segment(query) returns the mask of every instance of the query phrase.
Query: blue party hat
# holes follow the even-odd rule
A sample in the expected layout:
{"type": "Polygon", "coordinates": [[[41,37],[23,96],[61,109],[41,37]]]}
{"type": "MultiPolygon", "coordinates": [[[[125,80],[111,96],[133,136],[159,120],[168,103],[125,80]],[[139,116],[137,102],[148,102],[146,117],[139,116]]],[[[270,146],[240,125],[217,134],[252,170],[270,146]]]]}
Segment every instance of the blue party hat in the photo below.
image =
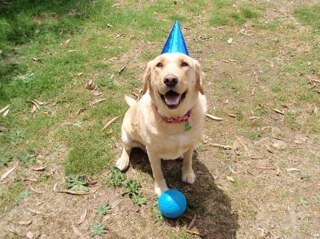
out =
{"type": "Polygon", "coordinates": [[[189,56],[189,55],[186,44],[184,40],[183,36],[179,23],[179,21],[175,21],[174,25],[168,38],[161,53],[161,54],[168,53],[182,53],[189,56]]]}

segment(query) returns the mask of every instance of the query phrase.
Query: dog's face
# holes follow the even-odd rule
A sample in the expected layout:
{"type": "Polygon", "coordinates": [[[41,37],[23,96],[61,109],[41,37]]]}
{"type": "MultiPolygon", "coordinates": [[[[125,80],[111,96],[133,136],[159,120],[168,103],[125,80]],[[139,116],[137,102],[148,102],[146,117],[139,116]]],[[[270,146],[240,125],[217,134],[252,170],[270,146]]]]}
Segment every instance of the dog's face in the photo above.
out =
{"type": "Polygon", "coordinates": [[[144,77],[144,85],[143,94],[149,89],[154,104],[163,112],[169,112],[169,113],[188,110],[193,107],[193,103],[199,92],[203,95],[202,78],[202,74],[199,62],[186,55],[178,53],[167,53],[159,56],[148,63],[144,77]]]}

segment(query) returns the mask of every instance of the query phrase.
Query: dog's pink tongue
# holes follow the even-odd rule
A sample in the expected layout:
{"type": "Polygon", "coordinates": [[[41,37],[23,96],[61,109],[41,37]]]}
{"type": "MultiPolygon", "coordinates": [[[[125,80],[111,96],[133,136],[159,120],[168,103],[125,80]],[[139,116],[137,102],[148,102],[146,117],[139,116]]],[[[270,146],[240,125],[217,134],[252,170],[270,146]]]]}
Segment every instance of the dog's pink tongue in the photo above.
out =
{"type": "Polygon", "coordinates": [[[176,105],[178,104],[180,99],[180,95],[176,93],[174,94],[166,94],[164,98],[165,98],[165,101],[167,105],[176,105]]]}

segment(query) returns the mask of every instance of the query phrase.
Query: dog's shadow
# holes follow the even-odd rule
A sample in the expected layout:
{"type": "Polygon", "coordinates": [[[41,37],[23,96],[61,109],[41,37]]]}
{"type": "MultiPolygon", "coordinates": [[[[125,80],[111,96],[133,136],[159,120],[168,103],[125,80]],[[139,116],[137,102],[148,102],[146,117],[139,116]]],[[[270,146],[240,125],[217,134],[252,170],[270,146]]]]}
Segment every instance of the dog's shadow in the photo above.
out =
{"type": "MultiPolygon", "coordinates": [[[[182,160],[170,160],[162,161],[162,167],[168,187],[181,190],[186,196],[188,203],[187,209],[183,217],[174,220],[164,219],[173,226],[176,226],[176,221],[178,220],[183,225],[189,226],[191,219],[195,218],[194,225],[189,231],[202,238],[219,239],[231,239],[236,238],[236,231],[238,227],[238,215],[236,211],[231,208],[230,198],[220,189],[216,185],[213,177],[206,166],[202,162],[197,159],[196,150],[193,155],[193,168],[197,177],[195,183],[191,185],[181,182],[181,172],[182,160]]],[[[148,160],[148,156],[140,149],[134,149],[129,157],[133,168],[146,172],[152,175],[150,164],[148,160]]]]}

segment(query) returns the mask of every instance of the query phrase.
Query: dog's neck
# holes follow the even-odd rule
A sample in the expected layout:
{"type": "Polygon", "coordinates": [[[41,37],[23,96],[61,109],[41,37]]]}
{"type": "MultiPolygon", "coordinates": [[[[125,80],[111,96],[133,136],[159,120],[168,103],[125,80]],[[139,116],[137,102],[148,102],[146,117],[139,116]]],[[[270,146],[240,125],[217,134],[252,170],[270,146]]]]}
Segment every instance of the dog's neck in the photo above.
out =
{"type": "Polygon", "coordinates": [[[178,123],[187,122],[189,119],[192,111],[192,107],[185,115],[176,117],[167,117],[161,114],[160,113],[158,110],[157,106],[155,104],[154,107],[159,116],[167,123],[178,123]]]}

